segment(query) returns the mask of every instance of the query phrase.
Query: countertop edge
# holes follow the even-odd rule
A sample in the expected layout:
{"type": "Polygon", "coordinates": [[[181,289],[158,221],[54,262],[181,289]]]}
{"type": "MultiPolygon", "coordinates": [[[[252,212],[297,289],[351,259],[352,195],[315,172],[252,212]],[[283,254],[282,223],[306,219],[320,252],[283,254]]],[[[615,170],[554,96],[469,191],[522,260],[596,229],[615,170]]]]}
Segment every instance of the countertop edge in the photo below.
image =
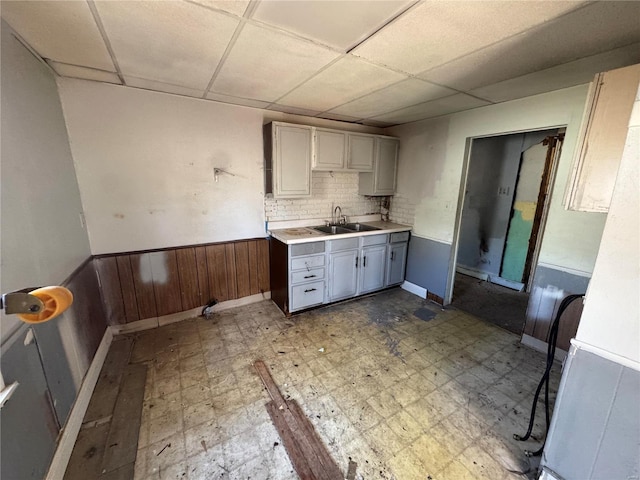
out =
{"type": "Polygon", "coordinates": [[[268,232],[272,237],[281,242],[288,245],[314,242],[357,237],[403,232],[412,230],[411,226],[396,224],[392,227],[385,228],[380,226],[380,222],[361,222],[364,224],[378,227],[381,229],[371,231],[346,233],[342,234],[335,234],[335,235],[310,233],[308,237],[288,238],[290,237],[282,232],[286,229],[278,230],[270,230],[268,232]]]}

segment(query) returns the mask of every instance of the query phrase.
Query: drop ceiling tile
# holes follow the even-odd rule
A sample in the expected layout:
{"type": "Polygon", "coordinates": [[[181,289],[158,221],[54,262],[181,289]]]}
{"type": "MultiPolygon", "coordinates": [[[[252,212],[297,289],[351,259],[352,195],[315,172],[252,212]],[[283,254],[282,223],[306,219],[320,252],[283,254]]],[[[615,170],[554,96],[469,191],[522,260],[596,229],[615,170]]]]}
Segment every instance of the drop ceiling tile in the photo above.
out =
{"type": "Polygon", "coordinates": [[[246,23],[215,80],[212,91],[239,97],[252,98],[273,102],[339,56],[339,53],[318,45],[269,29],[246,23]]]}
{"type": "Polygon", "coordinates": [[[101,1],[96,3],[98,10],[123,75],[136,77],[201,90],[206,88],[214,72],[239,21],[233,17],[191,4],[182,2],[117,2],[101,1]]]}
{"type": "Polygon", "coordinates": [[[283,105],[277,104],[272,104],[266,109],[270,110],[293,114],[297,115],[310,116],[312,117],[316,115],[321,112],[312,110],[283,105]]]}
{"type": "Polygon", "coordinates": [[[467,91],[541,70],[640,41],[640,2],[599,2],[577,10],[523,33],[420,74],[421,78],[460,90],[467,91]]]}
{"type": "Polygon", "coordinates": [[[56,62],[51,60],[47,60],[47,63],[55,70],[58,75],[66,77],[82,79],[116,84],[120,84],[122,83],[116,73],[99,70],[91,68],[83,67],[56,62]]]}
{"type": "Polygon", "coordinates": [[[92,14],[86,2],[61,1],[57,2],[47,1],[2,1],[1,6],[2,18],[9,23],[16,32],[43,58],[65,63],[115,72],[115,68],[92,14]]]}
{"type": "Polygon", "coordinates": [[[207,99],[221,102],[245,106],[264,109],[271,104],[269,102],[265,102],[257,100],[237,97],[209,92],[208,92],[206,96],[207,99]]]}
{"type": "Polygon", "coordinates": [[[359,118],[366,118],[392,111],[405,107],[447,96],[455,94],[454,90],[438,86],[418,79],[410,78],[377,91],[333,109],[330,112],[335,113],[355,116],[359,118]]]}
{"type": "Polygon", "coordinates": [[[470,93],[495,102],[502,102],[591,82],[597,73],[640,63],[640,42],[625,47],[585,58],[554,67],[501,82],[474,90],[470,93]]]}
{"type": "Polygon", "coordinates": [[[168,93],[198,98],[204,97],[204,89],[202,90],[192,89],[187,87],[160,82],[152,80],[145,79],[129,76],[124,76],[124,79],[127,86],[168,93]]]}
{"type": "Polygon", "coordinates": [[[193,4],[194,3],[200,4],[214,9],[221,10],[242,17],[246,9],[249,4],[249,0],[193,0],[193,4]]]}
{"type": "Polygon", "coordinates": [[[582,2],[569,2],[547,1],[533,2],[509,1],[470,1],[439,1],[425,2],[410,10],[355,49],[354,54],[399,70],[415,74],[449,61],[527,29],[537,24],[551,19],[579,6],[582,2]]]}
{"type": "Polygon", "coordinates": [[[252,17],[253,19],[276,26],[305,37],[339,49],[343,51],[355,45],[382,26],[390,19],[412,4],[415,0],[405,0],[379,1],[375,0],[343,1],[309,0],[296,2],[288,0],[270,0],[259,3],[252,17]]]}
{"type": "Polygon", "coordinates": [[[370,119],[395,124],[407,123],[428,118],[439,116],[488,105],[489,102],[478,99],[465,94],[458,94],[409,107],[385,114],[376,116],[370,119]]]}
{"type": "Polygon", "coordinates": [[[369,63],[351,56],[345,56],[279,100],[281,104],[296,106],[300,108],[308,108],[323,111],[327,110],[390,84],[405,79],[404,75],[369,63]]]}
{"type": "Polygon", "coordinates": [[[364,125],[382,128],[385,128],[393,125],[393,123],[387,122],[378,121],[367,119],[366,119],[361,122],[364,125]]]}

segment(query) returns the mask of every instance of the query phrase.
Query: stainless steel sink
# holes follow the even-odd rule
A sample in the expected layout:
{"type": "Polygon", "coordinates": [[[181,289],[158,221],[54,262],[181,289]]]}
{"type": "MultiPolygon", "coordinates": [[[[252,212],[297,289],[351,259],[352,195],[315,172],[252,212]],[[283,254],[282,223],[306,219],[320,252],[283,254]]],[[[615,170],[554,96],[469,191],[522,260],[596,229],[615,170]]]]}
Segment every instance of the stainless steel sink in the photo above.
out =
{"type": "Polygon", "coordinates": [[[366,225],[359,223],[348,223],[344,225],[343,226],[343,227],[349,230],[354,231],[371,231],[380,230],[380,228],[366,225]]]}
{"type": "Polygon", "coordinates": [[[331,225],[329,226],[322,226],[312,227],[313,229],[324,233],[333,235],[338,234],[353,233],[354,230],[347,229],[340,226],[331,225]]]}

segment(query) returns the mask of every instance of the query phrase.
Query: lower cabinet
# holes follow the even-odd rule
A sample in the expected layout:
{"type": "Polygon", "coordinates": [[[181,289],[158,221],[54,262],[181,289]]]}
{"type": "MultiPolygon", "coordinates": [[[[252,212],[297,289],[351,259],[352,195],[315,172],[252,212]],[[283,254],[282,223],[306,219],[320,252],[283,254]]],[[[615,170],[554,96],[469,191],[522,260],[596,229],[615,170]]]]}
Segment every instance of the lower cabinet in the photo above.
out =
{"type": "Polygon", "coordinates": [[[286,314],[371,292],[402,283],[405,272],[409,232],[398,233],[370,235],[307,243],[288,245],[272,238],[270,248],[271,264],[271,291],[272,299],[286,314]]]}
{"type": "Polygon", "coordinates": [[[400,234],[393,234],[390,241],[391,243],[387,247],[387,254],[386,275],[385,286],[390,286],[399,284],[404,281],[408,246],[408,232],[400,232],[400,234]],[[394,235],[398,235],[395,239],[394,235]]]}

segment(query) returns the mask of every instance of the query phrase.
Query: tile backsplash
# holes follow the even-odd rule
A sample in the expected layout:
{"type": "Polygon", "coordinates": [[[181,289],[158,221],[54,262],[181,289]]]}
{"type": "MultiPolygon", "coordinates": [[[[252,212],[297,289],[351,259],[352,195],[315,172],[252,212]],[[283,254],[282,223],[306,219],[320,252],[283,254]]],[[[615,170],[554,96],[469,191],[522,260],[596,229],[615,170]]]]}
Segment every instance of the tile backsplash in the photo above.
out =
{"type": "Polygon", "coordinates": [[[295,199],[282,199],[264,198],[266,221],[317,219],[330,219],[335,206],[341,206],[342,214],[348,217],[376,213],[380,213],[380,205],[381,197],[366,197],[358,194],[358,173],[336,172],[312,172],[312,194],[311,198],[295,199]]]}

